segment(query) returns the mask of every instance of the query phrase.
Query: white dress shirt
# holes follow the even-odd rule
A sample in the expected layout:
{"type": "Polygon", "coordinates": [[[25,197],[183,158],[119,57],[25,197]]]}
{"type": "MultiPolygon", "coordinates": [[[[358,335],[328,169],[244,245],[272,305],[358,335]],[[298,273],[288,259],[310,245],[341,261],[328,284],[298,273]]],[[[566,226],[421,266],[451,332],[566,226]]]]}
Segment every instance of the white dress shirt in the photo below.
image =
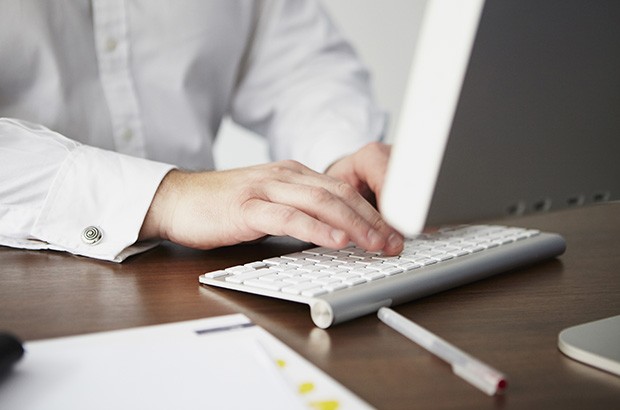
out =
{"type": "Polygon", "coordinates": [[[229,115],[236,122],[268,138],[272,159],[292,158],[318,170],[382,135],[385,117],[374,105],[369,87],[368,72],[316,2],[308,0],[259,1],[211,0],[3,0],[0,16],[0,236],[0,245],[34,249],[55,249],[101,259],[118,261],[153,244],[135,244],[145,215],[161,179],[173,166],[196,170],[213,169],[212,144],[223,117],[229,115]]]}

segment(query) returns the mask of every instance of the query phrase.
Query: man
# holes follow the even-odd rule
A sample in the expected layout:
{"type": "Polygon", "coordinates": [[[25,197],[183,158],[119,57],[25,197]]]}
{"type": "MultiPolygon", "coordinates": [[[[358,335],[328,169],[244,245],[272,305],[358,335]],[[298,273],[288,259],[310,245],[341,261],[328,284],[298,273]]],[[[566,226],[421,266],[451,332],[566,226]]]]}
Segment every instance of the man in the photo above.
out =
{"type": "Polygon", "coordinates": [[[377,142],[384,128],[383,118],[371,99],[367,73],[318,4],[307,0],[259,1],[165,1],[95,0],[76,3],[6,0],[0,20],[0,138],[0,244],[31,249],[54,249],[116,262],[154,245],[152,240],[166,239],[189,246],[205,249],[252,240],[268,235],[289,235],[324,246],[338,248],[352,240],[364,248],[394,254],[402,249],[402,236],[386,224],[366,199],[380,193],[390,148],[377,142]],[[214,168],[211,147],[223,115],[269,138],[272,158],[285,161],[228,171],[196,171],[214,168]]]}

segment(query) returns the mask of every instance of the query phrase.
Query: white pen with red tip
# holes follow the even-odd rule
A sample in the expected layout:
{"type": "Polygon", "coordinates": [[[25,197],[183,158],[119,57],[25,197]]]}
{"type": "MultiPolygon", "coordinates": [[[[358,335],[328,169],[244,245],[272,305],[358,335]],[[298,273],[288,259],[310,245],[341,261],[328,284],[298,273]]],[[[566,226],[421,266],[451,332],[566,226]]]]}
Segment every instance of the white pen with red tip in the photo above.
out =
{"type": "Polygon", "coordinates": [[[505,375],[459,349],[401,315],[386,307],[381,307],[378,312],[379,319],[392,328],[450,364],[454,373],[490,396],[503,393],[507,386],[507,381],[505,375]]]}

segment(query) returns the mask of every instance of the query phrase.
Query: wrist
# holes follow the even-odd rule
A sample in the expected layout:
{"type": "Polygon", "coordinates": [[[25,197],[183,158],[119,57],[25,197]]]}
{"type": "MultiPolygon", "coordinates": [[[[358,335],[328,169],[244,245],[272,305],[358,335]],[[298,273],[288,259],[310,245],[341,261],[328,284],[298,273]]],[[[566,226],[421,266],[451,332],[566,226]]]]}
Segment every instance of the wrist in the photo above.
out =
{"type": "Polygon", "coordinates": [[[174,169],[165,175],[160,183],[152,200],[143,222],[139,235],[138,240],[161,239],[169,239],[169,222],[171,218],[171,210],[178,197],[178,181],[183,177],[184,173],[178,170],[174,169]]]}

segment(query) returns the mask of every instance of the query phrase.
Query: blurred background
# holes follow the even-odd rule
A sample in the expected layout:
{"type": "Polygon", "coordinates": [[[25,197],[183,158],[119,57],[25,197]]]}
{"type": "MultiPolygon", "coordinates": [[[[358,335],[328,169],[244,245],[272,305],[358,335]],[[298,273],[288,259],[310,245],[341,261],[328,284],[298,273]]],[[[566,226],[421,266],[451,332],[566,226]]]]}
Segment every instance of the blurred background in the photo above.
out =
{"type": "MultiPolygon", "coordinates": [[[[387,131],[387,142],[393,139],[394,126],[397,121],[405,84],[425,0],[320,0],[344,35],[354,46],[363,62],[368,66],[372,74],[374,91],[380,107],[389,114],[389,125],[387,131]]],[[[229,120],[225,120],[220,130],[214,152],[218,169],[226,169],[262,163],[269,161],[266,143],[262,138],[236,125],[229,120]]]]}

